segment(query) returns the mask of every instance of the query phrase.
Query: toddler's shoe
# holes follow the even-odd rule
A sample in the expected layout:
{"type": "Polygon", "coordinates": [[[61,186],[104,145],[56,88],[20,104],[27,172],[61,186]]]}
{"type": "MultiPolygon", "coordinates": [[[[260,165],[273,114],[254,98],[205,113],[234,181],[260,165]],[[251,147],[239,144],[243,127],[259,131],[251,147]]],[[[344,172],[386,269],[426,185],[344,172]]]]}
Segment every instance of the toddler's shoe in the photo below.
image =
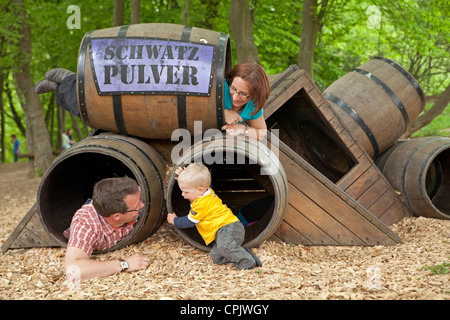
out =
{"type": "Polygon", "coordinates": [[[258,257],[248,248],[244,247],[244,248],[254,259],[257,267],[262,267],[262,264],[258,257]]]}

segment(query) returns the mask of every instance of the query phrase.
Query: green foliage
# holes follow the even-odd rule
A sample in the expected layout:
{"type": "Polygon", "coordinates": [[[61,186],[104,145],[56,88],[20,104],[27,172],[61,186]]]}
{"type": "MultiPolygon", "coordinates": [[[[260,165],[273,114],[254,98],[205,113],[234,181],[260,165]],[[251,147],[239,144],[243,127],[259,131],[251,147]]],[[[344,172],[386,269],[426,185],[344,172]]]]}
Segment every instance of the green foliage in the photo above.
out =
{"type": "Polygon", "coordinates": [[[438,275],[439,274],[447,274],[449,273],[450,263],[442,263],[442,264],[430,266],[424,266],[423,268],[426,270],[430,270],[432,274],[438,275]]]}
{"type": "MultiPolygon", "coordinates": [[[[315,49],[314,68],[315,83],[323,90],[343,75],[377,55],[385,56],[396,61],[415,76],[427,95],[439,94],[450,84],[450,21],[448,17],[449,7],[447,0],[405,0],[401,1],[375,0],[329,0],[315,49]],[[379,24],[370,25],[373,18],[379,18],[379,24]]],[[[83,37],[88,31],[113,27],[113,1],[63,0],[44,0],[38,1],[24,0],[24,5],[27,10],[33,45],[32,50],[31,70],[34,82],[38,82],[49,68],[61,67],[76,71],[79,47],[83,37]],[[80,8],[80,29],[70,29],[66,23],[72,13],[66,11],[71,4],[80,8]]],[[[297,63],[302,25],[302,0],[248,0],[254,13],[254,38],[262,64],[269,74],[282,72],[290,65],[297,63]]],[[[229,0],[189,0],[188,25],[229,33],[229,0]]],[[[10,71],[14,66],[14,59],[18,54],[15,44],[21,40],[17,32],[20,21],[17,17],[14,3],[10,0],[0,0],[1,13],[0,18],[0,39],[7,39],[8,43],[0,41],[0,65],[2,71],[10,71]]],[[[183,24],[184,0],[141,0],[141,23],[149,22],[183,24]]],[[[448,110],[427,126],[414,135],[449,135],[450,115],[448,110]]],[[[6,140],[12,132],[18,134],[24,151],[26,145],[25,138],[18,131],[14,122],[6,116],[6,140]]],[[[10,72],[5,79],[13,93],[13,101],[19,113],[23,113],[15,96],[13,79],[10,72]]],[[[40,96],[45,112],[54,103],[50,94],[40,96]]],[[[125,24],[130,24],[130,2],[125,0],[125,24]]],[[[8,100],[4,93],[3,100],[10,116],[8,100]]],[[[70,118],[67,117],[67,129],[71,126],[70,118]]],[[[232,54],[236,55],[235,48],[232,40],[232,54]]],[[[9,143],[5,140],[6,148],[10,148],[9,143]]]]}
{"type": "MultiPolygon", "coordinates": [[[[442,136],[446,137],[450,136],[450,108],[447,107],[439,116],[434,119],[431,123],[417,131],[411,136],[413,137],[436,136],[442,136]]],[[[428,104],[425,109],[427,109],[432,105],[428,104]]]]}
{"type": "Polygon", "coordinates": [[[301,3],[298,1],[287,1],[267,0],[265,1],[258,1],[255,13],[254,28],[254,35],[255,43],[258,49],[261,64],[265,67],[266,71],[270,74],[283,72],[289,65],[296,64],[300,41],[301,29],[300,20],[301,22],[301,3]]]}

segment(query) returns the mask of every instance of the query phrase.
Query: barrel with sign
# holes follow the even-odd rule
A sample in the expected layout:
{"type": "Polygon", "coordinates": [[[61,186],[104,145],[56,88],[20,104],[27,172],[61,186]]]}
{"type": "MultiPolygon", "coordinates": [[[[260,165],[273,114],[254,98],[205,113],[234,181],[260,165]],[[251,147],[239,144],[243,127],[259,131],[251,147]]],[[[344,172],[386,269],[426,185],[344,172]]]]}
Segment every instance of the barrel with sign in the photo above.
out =
{"type": "Polygon", "coordinates": [[[159,23],[144,24],[116,27],[88,32],[83,38],[80,48],[77,75],[77,87],[80,116],[86,124],[94,128],[140,137],[156,139],[170,139],[172,132],[178,128],[188,129],[191,135],[194,131],[194,121],[201,121],[203,129],[220,128],[223,124],[223,84],[226,73],[231,70],[231,46],[228,34],[187,26],[159,23]]]}

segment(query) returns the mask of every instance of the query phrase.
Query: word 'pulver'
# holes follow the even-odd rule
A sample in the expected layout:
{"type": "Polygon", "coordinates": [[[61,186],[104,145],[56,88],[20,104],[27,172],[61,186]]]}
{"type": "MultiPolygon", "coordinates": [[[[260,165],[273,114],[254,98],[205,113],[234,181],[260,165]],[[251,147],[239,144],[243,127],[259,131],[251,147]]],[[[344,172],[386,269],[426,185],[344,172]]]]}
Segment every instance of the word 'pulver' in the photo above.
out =
{"type": "Polygon", "coordinates": [[[160,65],[112,65],[108,66],[104,66],[104,80],[103,84],[108,85],[112,84],[113,77],[120,77],[120,82],[123,84],[130,84],[134,83],[141,84],[152,84],[150,83],[160,84],[163,80],[166,85],[172,85],[177,84],[190,86],[191,85],[195,86],[199,84],[197,76],[198,71],[196,67],[188,66],[160,65]]]}
{"type": "Polygon", "coordinates": [[[92,47],[91,56],[96,86],[99,94],[183,94],[210,95],[211,85],[214,77],[216,46],[207,44],[159,39],[137,38],[95,38],[90,41],[92,47]]]}

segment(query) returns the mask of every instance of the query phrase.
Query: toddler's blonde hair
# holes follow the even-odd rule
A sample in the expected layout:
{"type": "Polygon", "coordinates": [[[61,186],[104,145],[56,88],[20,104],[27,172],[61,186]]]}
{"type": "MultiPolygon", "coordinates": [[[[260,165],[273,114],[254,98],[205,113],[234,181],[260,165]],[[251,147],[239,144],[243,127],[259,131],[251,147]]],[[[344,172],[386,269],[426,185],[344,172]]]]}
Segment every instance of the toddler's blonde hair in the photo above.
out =
{"type": "Polygon", "coordinates": [[[199,163],[191,163],[182,171],[178,177],[178,181],[183,181],[181,182],[187,183],[195,187],[202,187],[206,189],[210,187],[211,181],[211,175],[208,168],[204,165],[199,163]]]}

